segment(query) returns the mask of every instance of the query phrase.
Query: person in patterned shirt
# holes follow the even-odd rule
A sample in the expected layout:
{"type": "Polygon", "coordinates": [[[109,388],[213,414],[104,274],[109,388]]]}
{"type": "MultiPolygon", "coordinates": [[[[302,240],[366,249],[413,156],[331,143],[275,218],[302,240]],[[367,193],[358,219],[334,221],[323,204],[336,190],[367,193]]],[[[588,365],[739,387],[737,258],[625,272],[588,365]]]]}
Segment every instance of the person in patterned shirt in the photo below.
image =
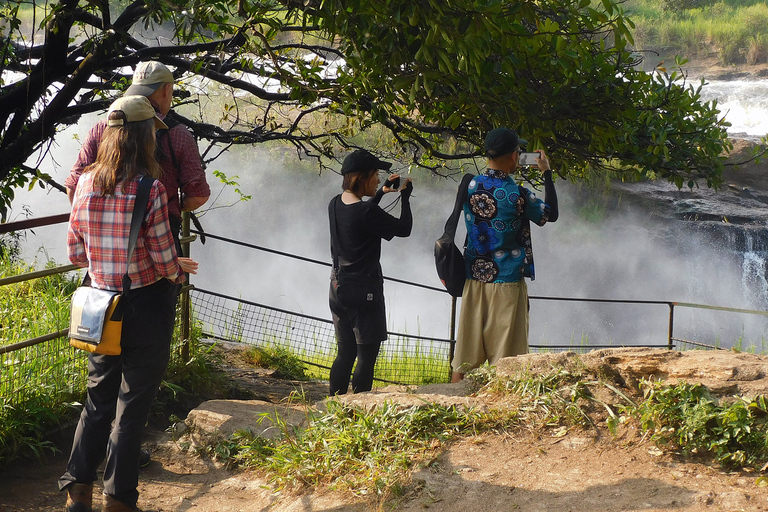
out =
{"type": "Polygon", "coordinates": [[[120,301],[125,303],[121,339],[121,355],[112,356],[90,353],[88,359],[87,400],[78,424],[65,474],[59,480],[59,489],[67,491],[66,512],[92,512],[92,493],[99,466],[106,459],[103,480],[105,512],[136,511],[140,448],[142,436],[150,410],[168,363],[175,316],[176,286],[185,280],[185,272],[196,274],[198,263],[177,255],[169,221],[166,191],[159,179],[161,169],[155,158],[155,128],[165,127],[145,96],[125,96],[112,103],[95,162],[85,169],[74,193],[67,236],[68,255],[73,264],[87,268],[91,286],[101,289],[122,290],[122,277],[127,271],[132,285],[120,301]],[[138,239],[131,261],[127,262],[127,248],[133,209],[139,182],[144,174],[154,178],[138,239]]]}
{"type": "MultiPolygon", "coordinates": [[[[162,169],[160,180],[164,186],[168,195],[168,207],[170,224],[179,249],[178,240],[181,224],[181,211],[195,211],[209,199],[210,192],[196,142],[185,126],[171,121],[167,116],[172,104],[174,77],[170,70],[160,62],[154,61],[139,62],[133,75],[132,84],[125,92],[124,96],[139,95],[147,97],[161,118],[169,125],[169,129],[158,132],[157,147],[157,157],[162,169]]],[[[91,129],[84,140],[77,159],[64,183],[71,203],[79,179],[84,169],[95,161],[99,145],[106,127],[106,120],[101,120],[91,129]]]]}
{"type": "Polygon", "coordinates": [[[485,138],[485,149],[488,160],[488,169],[469,183],[467,197],[463,207],[467,233],[467,246],[465,250],[466,274],[454,357],[452,361],[452,382],[459,382],[467,371],[487,362],[493,366],[500,358],[526,353],[528,349],[529,320],[527,286],[524,277],[535,278],[530,226],[531,222],[541,226],[558,219],[558,204],[549,161],[543,150],[539,150],[536,165],[543,175],[545,190],[544,202],[536,197],[533,192],[515,182],[511,175],[517,168],[521,147],[528,142],[519,138],[514,130],[503,127],[491,130],[485,138]]]}

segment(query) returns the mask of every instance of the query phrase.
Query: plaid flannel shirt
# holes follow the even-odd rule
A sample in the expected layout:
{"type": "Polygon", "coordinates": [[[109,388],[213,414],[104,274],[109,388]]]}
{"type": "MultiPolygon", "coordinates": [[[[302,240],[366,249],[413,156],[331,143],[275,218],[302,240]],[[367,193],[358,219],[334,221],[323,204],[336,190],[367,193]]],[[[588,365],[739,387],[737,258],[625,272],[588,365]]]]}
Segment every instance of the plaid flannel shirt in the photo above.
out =
{"type": "MultiPolygon", "coordinates": [[[[87,267],[94,287],[102,289],[121,290],[123,276],[126,270],[127,249],[132,213],[139,181],[139,177],[132,180],[123,193],[121,180],[117,185],[113,196],[101,196],[99,191],[94,189],[93,173],[85,173],[79,180],[73,201],[67,236],[68,255],[71,262],[81,267],[87,267]]],[[[164,277],[179,284],[185,280],[185,275],[178,262],[174,241],[169,225],[166,193],[162,183],[156,180],[152,186],[146,211],[129,268],[132,289],[150,285],[164,277]]]]}

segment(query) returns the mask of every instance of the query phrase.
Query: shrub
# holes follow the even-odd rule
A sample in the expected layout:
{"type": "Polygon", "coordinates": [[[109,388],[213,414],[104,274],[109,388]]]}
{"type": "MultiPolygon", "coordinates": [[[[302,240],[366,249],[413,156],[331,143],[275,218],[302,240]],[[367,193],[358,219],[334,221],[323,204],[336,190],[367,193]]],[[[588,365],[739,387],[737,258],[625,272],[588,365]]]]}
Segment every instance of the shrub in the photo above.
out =
{"type": "Polygon", "coordinates": [[[692,9],[699,9],[714,5],[715,0],[662,0],[662,10],[666,12],[679,14],[692,9]]]}
{"type": "Polygon", "coordinates": [[[277,378],[296,380],[308,380],[306,368],[302,362],[287,348],[275,345],[268,347],[254,347],[247,350],[245,356],[250,363],[263,368],[268,368],[276,370],[277,378]]]}
{"type": "Polygon", "coordinates": [[[768,61],[768,36],[760,34],[750,38],[745,56],[747,64],[754,65],[768,61]]]}

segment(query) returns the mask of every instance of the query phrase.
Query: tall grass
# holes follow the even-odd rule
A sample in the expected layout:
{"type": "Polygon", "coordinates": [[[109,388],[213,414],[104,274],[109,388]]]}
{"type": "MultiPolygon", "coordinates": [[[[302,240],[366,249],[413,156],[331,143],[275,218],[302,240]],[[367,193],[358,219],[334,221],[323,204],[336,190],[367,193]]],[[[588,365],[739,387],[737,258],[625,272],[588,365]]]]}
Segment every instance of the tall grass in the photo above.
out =
{"type": "MultiPolygon", "coordinates": [[[[46,433],[62,422],[74,418],[76,411],[72,404],[81,398],[85,383],[85,358],[76,356],[63,339],[59,339],[0,355],[0,466],[29,453],[41,458],[46,451],[54,450],[54,446],[45,439],[46,433]]],[[[69,315],[69,297],[77,286],[77,275],[55,275],[0,287],[0,347],[62,330],[67,326],[69,315]]],[[[0,251],[0,277],[11,277],[35,270],[35,265],[21,262],[16,251],[0,251]]],[[[45,267],[56,266],[50,260],[45,267]]]]}
{"type": "MultiPolygon", "coordinates": [[[[58,338],[50,341],[26,347],[0,355],[0,466],[4,466],[16,459],[30,455],[40,457],[56,448],[46,438],[58,427],[75,421],[85,395],[87,370],[86,353],[70,347],[66,338],[58,338]]],[[[0,346],[5,346],[65,329],[68,325],[70,296],[79,283],[79,275],[55,275],[0,287],[0,346]]],[[[184,361],[178,354],[181,337],[178,322],[174,333],[173,354],[153,415],[158,416],[158,410],[173,408],[174,404],[189,402],[199,395],[198,391],[211,391],[216,384],[216,376],[211,372],[206,352],[199,345],[201,328],[193,322],[190,340],[190,359],[184,361]]],[[[35,265],[20,262],[17,250],[0,251],[0,277],[16,276],[35,270],[35,265]]],[[[56,266],[50,260],[45,267],[56,266]]],[[[9,247],[0,243],[0,248],[9,247]]]]}
{"type": "Polygon", "coordinates": [[[625,11],[636,24],[634,36],[637,50],[655,50],[665,55],[676,54],[692,59],[716,55],[721,65],[744,64],[759,64],[768,62],[768,5],[763,1],[742,0],[720,1],[699,7],[671,12],[666,6],[672,3],[653,0],[630,0],[624,5],[625,11]]]}
{"type": "MultiPolygon", "coordinates": [[[[6,345],[58,331],[67,327],[69,316],[69,298],[78,284],[77,274],[57,274],[51,276],[4,286],[0,286],[0,346],[6,345]]],[[[9,277],[19,275],[36,270],[35,265],[25,263],[8,256],[0,256],[0,277],[9,277]]],[[[47,268],[56,267],[55,262],[49,261],[43,266],[47,268]]]]}
{"type": "Polygon", "coordinates": [[[445,444],[459,437],[473,435],[504,425],[513,425],[515,415],[482,414],[477,411],[430,404],[419,407],[402,408],[389,403],[372,412],[348,406],[331,399],[327,404],[327,413],[311,418],[307,428],[294,431],[283,425],[283,440],[271,441],[254,435],[248,431],[238,431],[229,439],[225,450],[217,449],[214,453],[226,453],[231,463],[265,471],[278,487],[328,485],[332,489],[348,491],[381,502],[399,494],[409,480],[410,471],[420,462],[433,460],[445,444]]]}

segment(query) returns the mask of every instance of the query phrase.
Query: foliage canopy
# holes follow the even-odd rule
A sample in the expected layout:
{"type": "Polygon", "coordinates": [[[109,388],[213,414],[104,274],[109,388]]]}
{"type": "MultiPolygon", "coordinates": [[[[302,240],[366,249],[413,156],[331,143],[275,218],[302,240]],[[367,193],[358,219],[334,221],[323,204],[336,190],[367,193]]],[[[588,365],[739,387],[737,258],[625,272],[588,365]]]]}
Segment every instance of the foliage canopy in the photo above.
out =
{"type": "Polygon", "coordinates": [[[687,83],[681,71],[649,73],[639,70],[640,58],[631,51],[633,25],[615,0],[412,0],[193,0],[185,3],[168,0],[9,0],[0,10],[0,195],[3,215],[16,187],[42,181],[60,187],[38,171],[36,161],[49,149],[56,132],[88,113],[102,111],[128,84],[133,66],[143,59],[158,59],[174,69],[181,87],[176,101],[189,105],[181,119],[201,139],[211,143],[204,155],[209,160],[231,145],[283,141],[293,145],[301,156],[317,158],[322,168],[343,149],[356,146],[360,132],[392,133],[394,144],[376,149],[441,174],[451,173],[449,163],[481,155],[483,134],[499,124],[514,127],[537,148],[545,148],[560,174],[578,180],[591,167],[656,174],[681,185],[703,177],[710,186],[721,182],[722,152],[731,148],[716,104],[700,102],[699,89],[687,83]]]}

